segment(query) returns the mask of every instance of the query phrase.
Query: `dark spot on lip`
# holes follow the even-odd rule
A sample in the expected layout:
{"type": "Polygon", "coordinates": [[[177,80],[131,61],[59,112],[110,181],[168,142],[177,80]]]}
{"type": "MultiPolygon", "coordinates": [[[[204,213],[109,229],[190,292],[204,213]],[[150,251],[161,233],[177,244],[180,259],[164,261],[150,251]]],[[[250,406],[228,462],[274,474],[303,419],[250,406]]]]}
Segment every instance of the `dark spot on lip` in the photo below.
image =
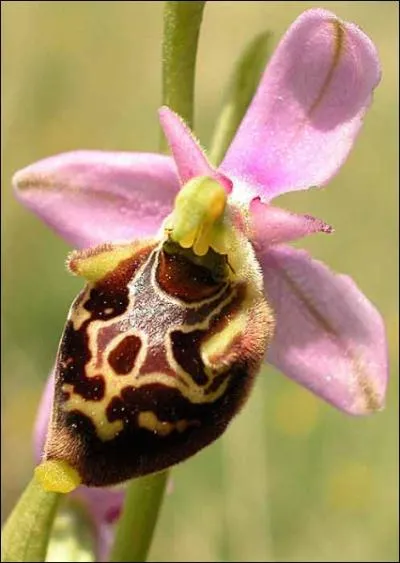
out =
{"type": "Polygon", "coordinates": [[[229,376],[229,371],[224,371],[226,372],[221,373],[216,376],[215,377],[213,381],[209,387],[206,392],[206,396],[216,391],[229,376]]]}
{"type": "Polygon", "coordinates": [[[99,286],[93,288],[90,292],[90,296],[88,300],[84,305],[84,308],[91,313],[91,320],[108,320],[120,315],[125,312],[129,302],[128,291],[127,287],[115,288],[111,290],[99,286]]]}
{"type": "Polygon", "coordinates": [[[189,303],[203,300],[211,297],[217,294],[222,288],[224,283],[215,281],[210,270],[200,265],[193,263],[183,256],[175,254],[171,255],[165,252],[160,252],[156,275],[158,284],[166,293],[183,301],[189,303]]]}
{"type": "Polygon", "coordinates": [[[208,378],[204,370],[204,365],[200,355],[200,344],[202,339],[207,335],[207,331],[200,330],[196,330],[186,333],[176,330],[171,333],[171,339],[173,354],[175,359],[180,365],[193,379],[198,385],[204,385],[208,382],[208,378]]]}
{"type": "Polygon", "coordinates": [[[142,344],[141,339],[135,335],[131,335],[126,337],[109,353],[108,358],[109,364],[118,375],[126,375],[132,371],[138,354],[142,344]]]}
{"type": "MultiPolygon", "coordinates": [[[[73,393],[78,394],[87,400],[99,401],[103,399],[105,392],[105,383],[104,376],[100,374],[93,377],[86,377],[85,372],[85,366],[92,356],[88,347],[88,339],[85,328],[87,323],[86,321],[79,331],[74,329],[72,321],[69,321],[66,326],[60,348],[60,355],[58,369],[58,374],[61,384],[68,384],[73,385],[73,393]]],[[[61,391],[61,399],[66,402],[70,397],[70,393],[61,391]]]]}
{"type": "Polygon", "coordinates": [[[104,376],[99,374],[93,377],[87,378],[83,381],[79,381],[75,384],[74,391],[85,398],[87,400],[95,401],[99,401],[103,399],[105,394],[105,385],[104,376]]]}

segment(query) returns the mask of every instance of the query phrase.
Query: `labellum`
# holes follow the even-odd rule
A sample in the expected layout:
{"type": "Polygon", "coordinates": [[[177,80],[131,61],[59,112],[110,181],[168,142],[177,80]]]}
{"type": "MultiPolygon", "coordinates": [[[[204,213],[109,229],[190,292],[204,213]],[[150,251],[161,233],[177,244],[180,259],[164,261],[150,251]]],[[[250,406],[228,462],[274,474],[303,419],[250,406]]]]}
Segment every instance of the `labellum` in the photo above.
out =
{"type": "Polygon", "coordinates": [[[264,296],[262,277],[251,245],[234,220],[224,188],[212,178],[200,177],[189,182],[179,191],[172,214],[167,218],[158,239],[121,244],[107,244],[71,254],[68,261],[69,270],[86,278],[87,284],[72,304],[58,351],[53,412],[42,463],[36,471],[47,489],[60,490],[58,474],[69,470],[75,486],[80,483],[92,486],[106,486],[162,470],[191,456],[219,437],[246,400],[262,361],[273,330],[273,316],[264,296]]]}

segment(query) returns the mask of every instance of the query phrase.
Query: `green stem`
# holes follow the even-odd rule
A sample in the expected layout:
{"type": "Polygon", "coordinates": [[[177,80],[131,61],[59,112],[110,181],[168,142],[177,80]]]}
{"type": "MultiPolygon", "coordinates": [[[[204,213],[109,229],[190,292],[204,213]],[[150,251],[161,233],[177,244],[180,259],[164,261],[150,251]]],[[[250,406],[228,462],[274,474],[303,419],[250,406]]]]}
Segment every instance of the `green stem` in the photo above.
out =
{"type": "MultiPolygon", "coordinates": [[[[205,5],[205,1],[194,0],[190,1],[179,0],[165,2],[164,21],[164,32],[162,50],[162,62],[163,104],[168,106],[180,115],[193,131],[193,118],[195,70],[199,32],[205,5]]],[[[166,142],[163,136],[161,142],[162,151],[166,149],[166,142]]]]}
{"type": "MultiPolygon", "coordinates": [[[[192,129],[193,125],[194,89],[195,66],[199,33],[205,1],[167,1],[165,5],[162,67],[163,85],[163,104],[168,106],[179,114],[192,129]]],[[[123,512],[118,525],[114,546],[111,555],[110,561],[131,562],[146,561],[152,540],[168,478],[168,470],[157,474],[130,481],[128,485],[123,512]]],[[[161,150],[165,151],[167,147],[164,137],[161,138],[161,150]]]]}
{"type": "Polygon", "coordinates": [[[1,560],[9,562],[41,562],[45,561],[48,543],[56,511],[61,495],[58,493],[46,492],[34,477],[28,485],[12,512],[3,528],[1,560]]]}
{"type": "Polygon", "coordinates": [[[123,512],[118,526],[115,543],[111,555],[110,562],[141,562],[146,561],[150,547],[160,508],[169,472],[165,471],[164,472],[134,480],[128,486],[127,493],[123,512]]]}

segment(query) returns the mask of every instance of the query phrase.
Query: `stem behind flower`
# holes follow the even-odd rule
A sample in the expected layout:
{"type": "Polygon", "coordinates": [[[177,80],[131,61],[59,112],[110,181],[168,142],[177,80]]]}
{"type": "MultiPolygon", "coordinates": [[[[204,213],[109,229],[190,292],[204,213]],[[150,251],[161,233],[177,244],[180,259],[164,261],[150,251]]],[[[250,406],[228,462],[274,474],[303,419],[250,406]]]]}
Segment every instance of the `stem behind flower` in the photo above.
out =
{"type": "MultiPolygon", "coordinates": [[[[194,88],[195,66],[199,33],[205,1],[197,0],[193,1],[167,1],[165,5],[162,59],[163,91],[163,104],[168,106],[180,115],[191,128],[193,127],[194,88]]],[[[117,530],[115,542],[112,551],[110,561],[146,561],[151,544],[168,477],[168,470],[164,472],[134,480],[129,483],[123,511],[117,530]]],[[[167,145],[163,135],[160,142],[161,151],[166,151],[167,145]]]]}
{"type": "MultiPolygon", "coordinates": [[[[162,51],[163,104],[168,106],[180,115],[193,131],[193,118],[195,70],[199,32],[205,5],[205,1],[181,1],[169,1],[165,2],[164,21],[164,31],[162,51]]],[[[164,151],[167,145],[163,135],[161,141],[161,147],[164,151]]]]}
{"type": "Polygon", "coordinates": [[[164,472],[134,480],[129,485],[127,492],[124,509],[117,531],[115,542],[111,555],[110,562],[141,562],[146,561],[150,547],[162,500],[168,475],[167,471],[164,472]]]}

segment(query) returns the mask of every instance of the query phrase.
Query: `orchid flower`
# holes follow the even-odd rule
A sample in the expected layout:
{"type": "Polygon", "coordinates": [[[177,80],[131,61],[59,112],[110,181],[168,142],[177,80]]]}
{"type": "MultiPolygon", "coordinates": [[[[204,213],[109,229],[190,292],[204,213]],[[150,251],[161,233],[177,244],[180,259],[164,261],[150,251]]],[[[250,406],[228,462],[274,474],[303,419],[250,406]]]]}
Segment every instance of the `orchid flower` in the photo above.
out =
{"type": "MultiPolygon", "coordinates": [[[[385,330],[380,314],[349,277],[335,274],[305,251],[292,248],[288,243],[315,233],[331,233],[333,229],[321,220],[310,216],[291,213],[270,203],[283,193],[326,184],[339,170],[350,152],[380,77],[380,68],[375,46],[356,25],[341,21],[329,11],[314,9],[302,14],[287,31],[264,72],[257,91],[225,156],[218,168],[212,164],[182,119],[165,105],[159,112],[159,118],[173,156],[147,153],[116,153],[97,151],[77,151],[46,158],[19,171],[13,179],[18,199],[69,243],[81,249],[110,242],[117,243],[148,238],[162,240],[180,193],[199,178],[210,178],[224,189],[226,204],[223,213],[231,218],[235,228],[250,242],[263,275],[265,299],[273,311],[275,330],[265,354],[265,361],[344,412],[355,415],[367,414],[383,408],[387,381],[387,356],[385,330]]],[[[40,412],[49,413],[52,393],[48,393],[40,412]]],[[[79,487],[74,494],[91,493],[93,489],[79,487]]]]}

